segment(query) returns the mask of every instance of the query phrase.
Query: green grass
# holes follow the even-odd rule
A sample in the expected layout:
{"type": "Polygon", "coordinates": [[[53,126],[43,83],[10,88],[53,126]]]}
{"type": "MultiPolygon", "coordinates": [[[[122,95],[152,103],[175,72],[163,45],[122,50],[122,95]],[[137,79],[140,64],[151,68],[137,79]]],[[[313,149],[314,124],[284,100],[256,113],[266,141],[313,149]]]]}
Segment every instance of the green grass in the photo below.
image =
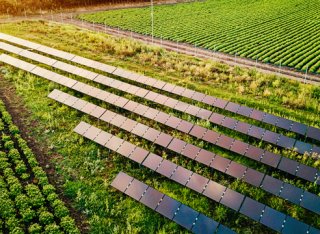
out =
{"type": "MultiPolygon", "coordinates": [[[[250,0],[239,1],[235,0],[209,0],[205,1],[166,6],[155,6],[154,11],[154,35],[159,38],[169,39],[173,41],[184,42],[213,51],[218,51],[278,65],[292,67],[299,70],[316,73],[320,73],[320,43],[319,39],[320,13],[320,8],[317,0],[306,1],[302,0],[260,0],[256,1],[250,0]]],[[[151,27],[150,8],[137,8],[100,12],[80,15],[79,18],[92,22],[99,23],[144,34],[151,35],[151,27]]]]}
{"type": "MultiPolygon", "coordinates": [[[[9,81],[21,99],[23,104],[30,112],[30,123],[36,122],[32,129],[32,136],[48,150],[57,172],[63,179],[65,195],[72,199],[74,206],[87,217],[91,233],[179,233],[185,231],[177,225],[111,188],[110,183],[118,172],[122,170],[163,192],[222,223],[240,233],[271,233],[270,230],[213,202],[208,199],[124,158],[105,149],[73,133],[72,129],[82,120],[90,123],[153,152],[160,154],[178,164],[236,190],[281,211],[318,228],[320,227],[319,217],[305,210],[242,182],[231,179],[222,173],[212,172],[204,166],[162,149],[116,128],[104,124],[47,98],[49,92],[57,88],[144,123],[192,143],[210,150],[281,179],[314,193],[319,194],[319,188],[313,184],[296,179],[287,177],[284,173],[271,171],[257,163],[192,138],[134,114],[117,109],[112,106],[92,98],[84,97],[80,94],[40,78],[7,66],[2,66],[1,70],[5,80],[9,81]]],[[[24,22],[0,25],[1,32],[10,34],[113,65],[139,72],[173,83],[179,84],[230,100],[316,126],[320,126],[319,88],[274,76],[264,75],[252,70],[231,67],[170,52],[154,47],[147,46],[132,40],[116,38],[107,35],[81,30],[72,26],[39,22],[24,22]]],[[[193,122],[197,120],[188,116],[117,91],[86,81],[79,77],[64,73],[59,72],[70,77],[144,103],[193,122]]],[[[297,155],[289,151],[281,151],[282,154],[319,169],[319,161],[297,155]]],[[[245,141],[249,140],[245,136],[198,121],[200,124],[245,141]]],[[[274,150],[271,146],[250,140],[254,144],[274,150]]],[[[250,122],[250,120],[230,113],[224,113],[230,116],[250,122]]]]}

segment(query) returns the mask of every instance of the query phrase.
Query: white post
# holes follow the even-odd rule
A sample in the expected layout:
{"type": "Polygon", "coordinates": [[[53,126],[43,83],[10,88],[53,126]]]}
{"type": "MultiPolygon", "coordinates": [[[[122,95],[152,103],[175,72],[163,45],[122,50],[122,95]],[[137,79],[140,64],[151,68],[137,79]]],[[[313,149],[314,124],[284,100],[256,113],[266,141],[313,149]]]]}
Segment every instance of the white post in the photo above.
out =
{"type": "Polygon", "coordinates": [[[151,31],[152,37],[152,44],[154,44],[154,9],[153,0],[151,0],[151,29],[152,33],[151,31]]]}

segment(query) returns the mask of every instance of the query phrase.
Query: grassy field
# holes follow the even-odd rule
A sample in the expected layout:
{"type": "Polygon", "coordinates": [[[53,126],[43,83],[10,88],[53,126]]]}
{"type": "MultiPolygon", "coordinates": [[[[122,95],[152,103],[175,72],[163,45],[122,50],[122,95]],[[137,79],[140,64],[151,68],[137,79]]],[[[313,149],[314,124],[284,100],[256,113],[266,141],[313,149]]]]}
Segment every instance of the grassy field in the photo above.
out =
{"type": "MultiPolygon", "coordinates": [[[[251,0],[240,1],[236,0],[209,0],[205,1],[167,6],[155,6],[154,11],[154,33],[156,37],[179,42],[185,42],[195,46],[243,57],[283,66],[287,66],[302,71],[306,71],[314,73],[320,73],[320,44],[319,37],[320,17],[320,7],[317,0],[304,1],[300,0],[272,0],[268,1],[262,0],[255,1],[251,0]]],[[[144,34],[151,35],[151,27],[150,8],[136,8],[101,12],[81,15],[80,18],[92,22],[106,24],[111,26],[144,34]]]]}
{"type": "MultiPolygon", "coordinates": [[[[210,170],[204,166],[172,153],[111,126],[107,126],[72,109],[57,103],[47,98],[48,93],[57,88],[79,97],[83,95],[5,65],[1,66],[2,80],[9,83],[8,88],[13,87],[24,106],[30,113],[25,125],[32,124],[31,134],[48,152],[58,174],[62,177],[65,195],[71,199],[74,207],[86,216],[91,233],[181,233],[186,232],[177,225],[111,188],[110,183],[118,172],[122,170],[164,193],[169,195],[240,233],[272,233],[269,229],[206,198],[124,158],[80,137],[71,130],[82,120],[86,121],[120,137],[169,159],[176,163],[268,205],[295,218],[319,228],[320,224],[319,216],[259,189],[215,171],[210,170]]],[[[261,74],[254,70],[248,70],[237,67],[232,68],[222,64],[201,60],[167,51],[156,47],[151,47],[132,40],[116,38],[103,34],[81,30],[72,26],[35,21],[0,25],[0,31],[6,33],[110,64],[146,74],[165,81],[185,86],[220,97],[283,116],[314,126],[320,127],[320,87],[306,85],[279,77],[261,74]]],[[[319,188],[315,185],[286,175],[278,171],[271,171],[266,167],[251,160],[202,142],[149,120],[113,107],[95,99],[83,96],[84,99],[158,129],[199,146],[278,178],[319,195],[319,188]]],[[[232,131],[197,120],[185,114],[175,112],[170,109],[93,83],[76,76],[57,71],[70,77],[95,86],[157,108],[164,111],[223,133],[282,154],[311,166],[320,168],[320,161],[285,150],[281,151],[263,143],[255,141],[232,131]]],[[[225,114],[279,132],[279,130],[237,115],[225,114]]],[[[56,71],[41,64],[40,66],[56,71]]],[[[217,112],[224,113],[220,110],[212,109],[217,112]]]]}

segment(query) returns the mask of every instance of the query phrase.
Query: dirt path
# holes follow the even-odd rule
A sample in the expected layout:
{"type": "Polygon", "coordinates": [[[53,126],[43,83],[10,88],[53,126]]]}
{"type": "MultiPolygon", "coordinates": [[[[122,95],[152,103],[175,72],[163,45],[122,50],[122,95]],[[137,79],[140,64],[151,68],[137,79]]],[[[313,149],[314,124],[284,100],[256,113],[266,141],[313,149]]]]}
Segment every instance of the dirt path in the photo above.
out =
{"type": "MultiPolygon", "coordinates": [[[[115,6],[104,8],[94,9],[96,8],[88,9],[78,9],[72,12],[55,14],[46,14],[27,17],[17,17],[9,19],[2,19],[0,22],[12,22],[24,20],[31,20],[42,19],[75,25],[82,28],[105,33],[120,37],[127,37],[141,41],[145,43],[159,46],[171,51],[182,53],[201,58],[211,59],[220,62],[233,66],[238,66],[257,70],[263,73],[278,75],[305,83],[316,84],[320,84],[320,75],[312,74],[307,74],[288,67],[282,67],[280,68],[271,64],[267,64],[249,59],[235,56],[219,52],[215,52],[200,48],[197,48],[189,44],[183,43],[177,43],[172,41],[155,38],[153,40],[151,36],[144,35],[99,24],[94,24],[74,18],[77,14],[86,12],[87,13],[110,9],[137,7],[141,7],[149,5],[149,3],[142,3],[144,4],[115,6]]],[[[187,2],[185,1],[169,0],[162,3],[163,4],[175,4],[179,2],[187,2]]]]}

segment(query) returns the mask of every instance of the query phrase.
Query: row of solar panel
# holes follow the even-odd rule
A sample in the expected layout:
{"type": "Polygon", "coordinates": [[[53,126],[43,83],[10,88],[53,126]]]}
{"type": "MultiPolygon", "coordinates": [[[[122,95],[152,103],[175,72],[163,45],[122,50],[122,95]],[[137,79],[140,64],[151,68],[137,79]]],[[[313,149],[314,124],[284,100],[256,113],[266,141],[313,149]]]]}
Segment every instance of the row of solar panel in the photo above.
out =
{"type": "MultiPolygon", "coordinates": [[[[14,53],[33,60],[85,78],[110,87],[129,93],[154,102],[197,117],[199,118],[208,120],[214,124],[228,128],[250,136],[287,149],[294,149],[299,153],[304,154],[305,152],[310,153],[315,153],[320,154],[320,147],[291,138],[241,121],[216,113],[207,110],[166,96],[161,94],[120,81],[108,77],[59,61],[34,53],[6,43],[0,42],[0,49],[5,50],[9,52],[14,53]]],[[[240,107],[230,103],[226,107],[227,110],[234,110],[240,107]]],[[[165,82],[162,81],[157,81],[161,84],[159,87],[165,82]]],[[[287,120],[282,119],[282,122],[287,120]]]]}
{"type": "MultiPolygon", "coordinates": [[[[96,117],[105,122],[132,133],[151,142],[166,148],[212,168],[235,178],[240,179],[256,187],[260,187],[264,190],[289,201],[295,204],[299,205],[320,215],[320,198],[314,194],[296,187],[290,184],[274,178],[230,160],[198,147],[159,131],[155,129],[139,123],[123,116],[102,108],[93,104],[74,97],[58,90],[55,90],[49,94],[50,98],[67,105],[92,116],[96,117]]],[[[146,150],[141,160],[137,162],[141,163],[147,154],[146,150]]],[[[88,134],[91,136],[96,135],[88,130],[88,134]]],[[[96,131],[96,128],[91,131],[96,131]]],[[[116,146],[108,146],[111,147],[118,147],[116,146]]]]}
{"type": "MultiPolygon", "coordinates": [[[[196,101],[200,102],[222,109],[247,117],[270,124],[277,127],[303,135],[316,140],[320,141],[320,129],[287,119],[244,106],[208,95],[168,83],[161,81],[119,68],[111,66],[89,59],[78,56],[28,41],[5,34],[0,33],[0,39],[8,41],[57,57],[99,70],[109,73],[146,85],[177,95],[189,98],[196,101]]],[[[264,140],[268,140],[267,136],[264,140]]],[[[277,140],[272,140],[272,143],[277,140]]],[[[262,134],[260,140],[263,136],[262,134]]],[[[272,137],[277,139],[277,137],[272,137]]]]}
{"type": "Polygon", "coordinates": [[[2,53],[0,60],[9,64],[28,71],[47,79],[68,87],[116,106],[161,123],[165,125],[191,135],[231,151],[278,169],[306,180],[320,184],[318,177],[320,175],[317,169],[299,163],[295,161],[245,143],[207,129],[191,123],[157,110],[127,99],[74,80],[45,69],[33,65],[11,57],[2,53]]]}
{"type": "Polygon", "coordinates": [[[280,212],[224,186],[186,169],[130,143],[91,125],[84,122],[82,122],[73,130],[77,133],[95,142],[132,160],[141,164],[146,167],[191,189],[204,195],[209,198],[254,220],[278,232],[291,234],[296,233],[316,233],[319,231],[313,227],[308,225],[280,212]]]}
{"type": "Polygon", "coordinates": [[[231,230],[223,225],[204,215],[196,211],[172,198],[162,193],[124,173],[120,172],[116,177],[111,184],[113,187],[124,193],[134,199],[141,202],[141,203],[171,220],[177,223],[183,227],[195,233],[200,234],[229,234],[236,233],[231,230]]]}

